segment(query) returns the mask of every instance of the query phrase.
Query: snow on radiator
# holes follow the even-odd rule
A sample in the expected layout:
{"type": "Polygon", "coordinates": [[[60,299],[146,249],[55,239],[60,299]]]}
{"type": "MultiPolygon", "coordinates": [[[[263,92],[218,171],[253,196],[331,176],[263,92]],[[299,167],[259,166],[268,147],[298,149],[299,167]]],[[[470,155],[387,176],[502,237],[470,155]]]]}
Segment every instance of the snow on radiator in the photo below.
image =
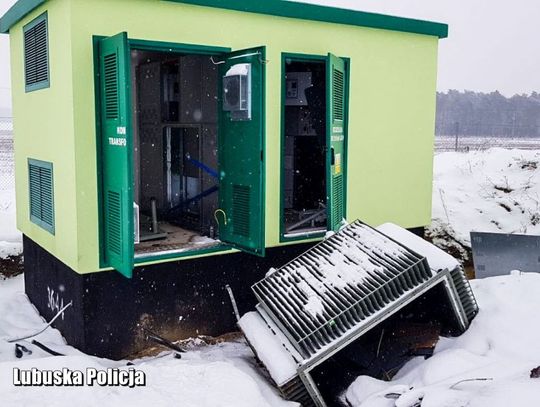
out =
{"type": "Polygon", "coordinates": [[[446,269],[451,270],[460,267],[460,263],[453,257],[427,241],[403,228],[391,223],[386,223],[376,228],[377,230],[407,246],[408,248],[427,258],[430,266],[433,270],[437,271],[446,269]]]}
{"type": "Polygon", "coordinates": [[[260,304],[301,355],[308,357],[338,339],[361,322],[401,297],[408,291],[421,285],[431,277],[432,273],[425,258],[394,241],[375,229],[356,221],[330,237],[280,269],[275,271],[253,286],[253,290],[260,304]]]}

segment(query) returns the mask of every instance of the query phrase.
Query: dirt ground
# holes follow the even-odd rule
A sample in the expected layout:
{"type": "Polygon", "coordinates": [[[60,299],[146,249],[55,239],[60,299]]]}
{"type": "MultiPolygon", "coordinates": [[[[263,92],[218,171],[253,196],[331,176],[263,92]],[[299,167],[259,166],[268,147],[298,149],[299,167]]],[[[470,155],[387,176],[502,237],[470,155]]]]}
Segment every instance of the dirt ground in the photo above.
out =
{"type": "Polygon", "coordinates": [[[23,273],[24,269],[24,264],[22,256],[10,256],[4,259],[0,258],[0,278],[7,278],[14,277],[18,275],[23,273]]]}

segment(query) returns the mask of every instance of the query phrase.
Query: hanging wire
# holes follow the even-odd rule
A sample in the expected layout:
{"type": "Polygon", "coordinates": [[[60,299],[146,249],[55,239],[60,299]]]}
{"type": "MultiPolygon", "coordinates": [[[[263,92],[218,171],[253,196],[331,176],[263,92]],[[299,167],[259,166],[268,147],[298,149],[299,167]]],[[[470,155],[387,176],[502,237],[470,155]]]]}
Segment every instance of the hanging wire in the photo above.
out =
{"type": "MultiPolygon", "coordinates": [[[[237,59],[252,56],[258,56],[258,59],[261,64],[265,65],[269,63],[270,61],[262,58],[262,53],[257,51],[258,52],[249,53],[240,55],[236,55],[228,58],[229,60],[233,59],[237,59]]],[[[211,55],[210,59],[213,64],[216,65],[224,64],[226,62],[224,61],[215,61],[213,57],[211,55]]]]}
{"type": "Polygon", "coordinates": [[[213,64],[214,65],[218,65],[223,64],[226,62],[224,61],[218,61],[216,62],[213,57],[214,56],[210,56],[210,59],[213,64]]]}

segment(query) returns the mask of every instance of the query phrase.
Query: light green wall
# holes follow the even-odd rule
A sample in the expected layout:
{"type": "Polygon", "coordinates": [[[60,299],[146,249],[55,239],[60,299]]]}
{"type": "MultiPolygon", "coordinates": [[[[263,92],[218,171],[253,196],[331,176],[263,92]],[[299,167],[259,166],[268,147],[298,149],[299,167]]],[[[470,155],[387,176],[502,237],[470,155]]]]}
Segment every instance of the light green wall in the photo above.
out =
{"type": "Polygon", "coordinates": [[[228,47],[240,49],[263,45],[267,46],[266,131],[266,246],[279,245],[281,52],[325,55],[329,52],[351,58],[348,191],[348,220],[359,218],[371,224],[392,221],[406,227],[422,226],[430,223],[433,142],[438,39],[434,37],[236,12],[154,0],[71,0],[55,0],[46,3],[50,11],[52,87],[39,96],[23,95],[21,54],[20,23],[12,32],[14,82],[20,81],[15,96],[15,113],[25,117],[36,110],[49,124],[42,133],[41,159],[51,158],[55,164],[56,184],[63,182],[57,191],[57,236],[54,240],[32,227],[25,218],[26,190],[21,158],[32,150],[33,133],[43,127],[39,123],[16,119],[17,136],[24,147],[18,148],[18,191],[20,228],[81,273],[96,271],[99,263],[95,110],[92,35],[108,36],[126,30],[130,38],[228,47]],[[58,22],[60,11],[65,19],[58,22]],[[73,173],[74,154],[76,167],[73,173]]]}
{"type": "Polygon", "coordinates": [[[78,267],[78,240],[77,217],[75,202],[77,198],[75,179],[73,175],[75,167],[74,134],[73,118],[71,114],[73,107],[72,67],[70,19],[70,3],[66,0],[57,0],[35,10],[10,30],[10,39],[15,148],[17,219],[18,229],[73,268],[78,267]],[[48,10],[50,82],[50,88],[25,93],[23,43],[23,26],[44,12],[48,10]],[[56,225],[55,223],[55,237],[29,220],[28,175],[27,161],[28,157],[53,163],[56,225]]]}

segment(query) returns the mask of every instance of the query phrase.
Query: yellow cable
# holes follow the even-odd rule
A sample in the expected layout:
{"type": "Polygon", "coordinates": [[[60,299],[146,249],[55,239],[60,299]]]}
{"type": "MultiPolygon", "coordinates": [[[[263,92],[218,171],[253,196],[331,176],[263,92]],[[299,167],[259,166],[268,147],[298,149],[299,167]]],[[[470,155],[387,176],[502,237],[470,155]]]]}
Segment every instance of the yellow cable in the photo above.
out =
{"type": "Polygon", "coordinates": [[[219,221],[217,215],[218,213],[222,213],[223,214],[224,222],[225,227],[227,224],[227,217],[225,211],[221,209],[217,209],[214,213],[214,217],[216,221],[216,222],[219,226],[219,221]]]}

